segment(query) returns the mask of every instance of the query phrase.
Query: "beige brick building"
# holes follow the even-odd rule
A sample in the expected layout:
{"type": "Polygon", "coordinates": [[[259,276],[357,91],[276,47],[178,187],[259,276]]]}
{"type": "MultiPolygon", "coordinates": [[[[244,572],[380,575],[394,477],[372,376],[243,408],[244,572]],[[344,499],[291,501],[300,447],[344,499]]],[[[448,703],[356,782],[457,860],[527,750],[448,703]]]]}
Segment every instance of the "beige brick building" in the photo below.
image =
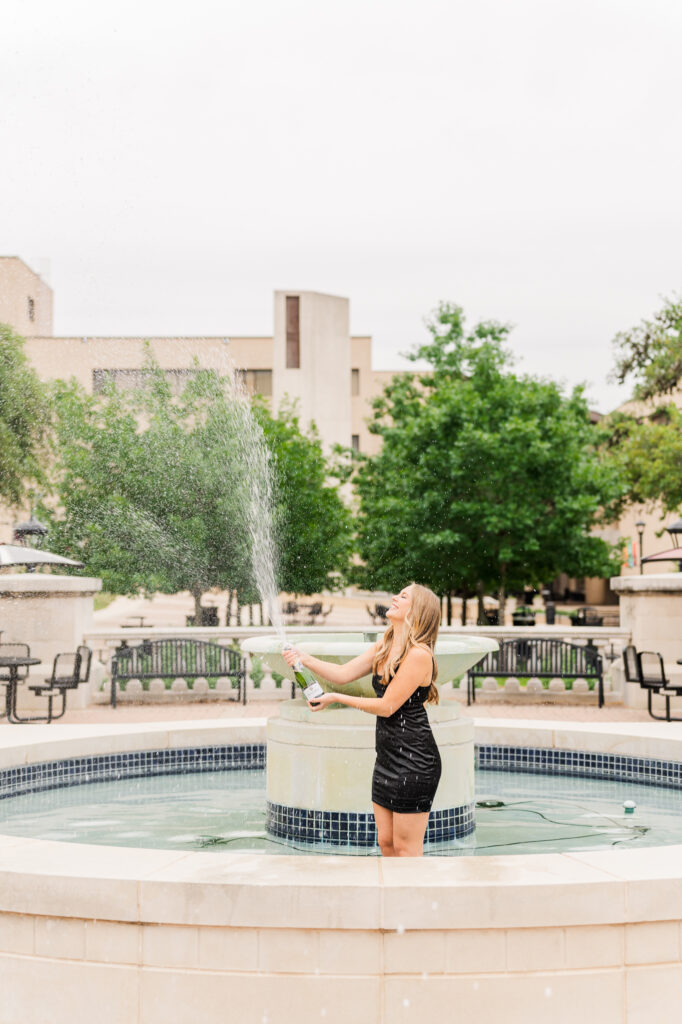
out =
{"type": "MultiPolygon", "coordinates": [[[[195,364],[227,373],[233,367],[243,374],[248,389],[267,398],[275,411],[286,398],[296,401],[303,425],[314,422],[327,449],[337,443],[370,453],[376,451],[379,441],[367,429],[372,400],[393,375],[392,371],[375,371],[372,367],[372,339],[368,336],[350,336],[348,299],[307,291],[294,290],[274,293],[274,335],[243,337],[226,334],[222,336],[56,337],[53,333],[53,290],[19,257],[0,257],[0,323],[7,323],[26,339],[26,354],[42,379],[76,379],[90,392],[95,392],[111,377],[122,387],[140,380],[149,346],[157,362],[179,386],[195,364]]],[[[9,539],[12,518],[6,513],[0,516],[0,541],[9,539]]]]}
{"type": "Polygon", "coordinates": [[[0,322],[7,323],[26,339],[26,353],[42,379],[75,378],[89,391],[95,391],[111,376],[123,386],[138,379],[145,361],[147,343],[162,369],[179,380],[191,372],[193,363],[227,372],[232,366],[244,374],[247,388],[270,399],[275,411],[286,397],[296,400],[304,425],[314,421],[327,448],[336,442],[368,452],[376,450],[377,440],[367,429],[371,401],[394,374],[390,371],[372,370],[372,339],[368,336],[350,336],[349,299],[297,290],[274,293],[274,334],[266,337],[240,337],[227,334],[217,337],[55,337],[53,333],[53,296],[51,288],[18,257],[0,257],[0,322]]]}

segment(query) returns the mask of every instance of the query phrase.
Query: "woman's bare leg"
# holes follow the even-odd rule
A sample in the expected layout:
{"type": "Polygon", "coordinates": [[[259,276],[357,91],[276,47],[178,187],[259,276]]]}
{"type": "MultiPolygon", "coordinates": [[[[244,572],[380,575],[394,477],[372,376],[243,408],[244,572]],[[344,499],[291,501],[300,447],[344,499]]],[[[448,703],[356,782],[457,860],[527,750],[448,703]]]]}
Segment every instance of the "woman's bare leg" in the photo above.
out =
{"type": "Polygon", "coordinates": [[[393,814],[393,846],[396,856],[402,857],[406,856],[419,857],[423,856],[423,842],[428,822],[429,812],[419,813],[393,814]]]}
{"type": "Polygon", "coordinates": [[[373,802],[373,809],[377,830],[378,841],[381,849],[382,855],[386,857],[391,857],[396,855],[393,844],[393,812],[373,802]]]}

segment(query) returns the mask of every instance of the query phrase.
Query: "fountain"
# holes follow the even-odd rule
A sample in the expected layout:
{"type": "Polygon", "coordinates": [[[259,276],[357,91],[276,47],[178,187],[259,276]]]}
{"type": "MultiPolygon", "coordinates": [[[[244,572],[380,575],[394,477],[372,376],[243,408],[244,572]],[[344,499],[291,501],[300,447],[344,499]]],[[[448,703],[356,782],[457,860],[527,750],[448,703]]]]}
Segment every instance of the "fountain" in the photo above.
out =
{"type": "MultiPolygon", "coordinates": [[[[376,840],[370,796],[374,757],[374,718],[360,711],[344,707],[313,713],[301,697],[282,705],[278,716],[269,721],[267,731],[267,831],[284,840],[329,846],[373,846],[376,840]]],[[[271,669],[290,676],[290,668],[281,656],[284,629],[278,603],[276,580],[276,546],[272,518],[272,462],[262,431],[252,415],[249,400],[237,377],[232,376],[233,404],[246,467],[246,498],[243,508],[251,544],[251,559],[256,584],[276,632],[273,636],[248,639],[241,645],[246,652],[262,656],[271,669]]],[[[427,829],[426,842],[442,842],[465,836],[474,830],[474,775],[473,726],[470,720],[460,720],[457,705],[428,707],[429,716],[444,767],[427,829]]],[[[435,649],[439,679],[446,682],[462,674],[499,645],[492,638],[440,638],[435,649]]],[[[290,641],[305,651],[340,664],[358,656],[377,635],[376,631],[348,635],[321,634],[314,639],[290,637],[290,641]]],[[[349,694],[374,696],[369,675],[343,688],[349,694]]],[[[326,691],[332,687],[323,680],[318,680],[326,691]]]]}
{"type": "MultiPolygon", "coordinates": [[[[373,846],[376,840],[371,803],[371,779],[375,755],[375,717],[354,709],[341,706],[312,713],[302,696],[283,704],[278,716],[269,719],[267,727],[267,831],[284,840],[327,846],[373,846]]],[[[445,842],[468,835],[474,830],[474,758],[473,721],[459,718],[459,707],[455,704],[427,706],[430,722],[441,754],[442,774],[427,828],[426,841],[432,843],[445,842]]],[[[440,637],[435,648],[439,680],[443,683],[461,675],[489,652],[497,649],[496,641],[483,637],[440,637]]],[[[364,651],[376,634],[354,634],[290,637],[290,641],[302,651],[341,665],[364,651]]],[[[264,659],[271,669],[285,675],[291,671],[281,655],[281,642],[277,636],[251,638],[242,643],[243,649],[264,659]]],[[[343,687],[344,692],[360,696],[374,696],[369,675],[343,687]]],[[[332,685],[317,676],[325,691],[333,690],[332,685]]]]}
{"type": "MultiPolygon", "coordinates": [[[[71,1024],[96,1008],[102,1024],[179,1024],[189,1019],[218,1024],[227,1013],[254,1024],[324,1021],[413,1022],[452,1006],[474,1021],[504,1017],[509,1022],[569,1024],[579,1014],[608,1023],[672,1019],[679,1004],[682,846],[623,849],[620,834],[606,837],[612,848],[520,856],[399,858],[321,856],[197,850],[109,847],[0,833],[0,963],[5,981],[2,1024],[42,1021],[71,1024]]],[[[0,737],[0,794],[4,797],[117,777],[208,770],[220,762],[236,770],[263,758],[265,720],[236,718],[187,722],[4,728],[0,737]]],[[[290,809],[289,833],[302,820],[325,835],[298,838],[329,841],[355,816],[367,813],[374,719],[348,709],[311,713],[299,697],[268,725],[269,802],[290,809]]],[[[486,720],[474,725],[482,765],[510,773],[546,774],[550,793],[554,774],[616,779],[628,789],[637,778],[656,790],[682,789],[682,734],[657,723],[622,725],[486,720]]],[[[458,720],[456,709],[444,704],[430,711],[444,763],[435,812],[467,807],[473,723],[458,720]]],[[[444,637],[436,648],[441,683],[459,675],[495,646],[493,641],[444,637]]],[[[359,630],[356,636],[290,637],[296,645],[329,660],[346,661],[375,639],[359,630]]],[[[275,669],[289,672],[278,655],[281,638],[274,636],[245,644],[275,669]]],[[[347,692],[368,693],[368,678],[347,687],[347,692]]],[[[256,508],[262,529],[269,529],[268,508],[256,508]]],[[[262,499],[267,502],[267,481],[257,481],[262,499]]]]}

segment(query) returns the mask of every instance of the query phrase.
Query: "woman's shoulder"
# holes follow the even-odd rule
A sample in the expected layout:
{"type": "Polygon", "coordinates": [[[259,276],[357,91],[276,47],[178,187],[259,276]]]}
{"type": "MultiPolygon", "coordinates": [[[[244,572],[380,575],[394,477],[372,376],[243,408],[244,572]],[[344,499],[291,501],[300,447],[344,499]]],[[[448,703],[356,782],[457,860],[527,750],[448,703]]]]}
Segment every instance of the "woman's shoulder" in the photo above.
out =
{"type": "Polygon", "coordinates": [[[427,647],[419,645],[415,645],[407,652],[403,660],[403,665],[408,663],[416,668],[427,667],[433,662],[433,654],[427,647]]]}

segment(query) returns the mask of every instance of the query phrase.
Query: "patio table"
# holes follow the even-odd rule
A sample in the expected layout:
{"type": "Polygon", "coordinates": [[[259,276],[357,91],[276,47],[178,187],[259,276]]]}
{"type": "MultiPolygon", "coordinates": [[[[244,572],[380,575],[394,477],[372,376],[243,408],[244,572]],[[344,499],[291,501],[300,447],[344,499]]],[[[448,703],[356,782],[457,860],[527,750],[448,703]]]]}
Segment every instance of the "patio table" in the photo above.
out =
{"type": "Polygon", "coordinates": [[[6,715],[9,722],[15,724],[25,721],[46,721],[47,719],[43,717],[28,718],[22,719],[18,718],[16,712],[17,694],[19,679],[18,674],[19,668],[33,666],[40,664],[40,659],[26,656],[0,656],[0,668],[9,668],[9,678],[6,684],[7,688],[5,697],[6,715]]]}

